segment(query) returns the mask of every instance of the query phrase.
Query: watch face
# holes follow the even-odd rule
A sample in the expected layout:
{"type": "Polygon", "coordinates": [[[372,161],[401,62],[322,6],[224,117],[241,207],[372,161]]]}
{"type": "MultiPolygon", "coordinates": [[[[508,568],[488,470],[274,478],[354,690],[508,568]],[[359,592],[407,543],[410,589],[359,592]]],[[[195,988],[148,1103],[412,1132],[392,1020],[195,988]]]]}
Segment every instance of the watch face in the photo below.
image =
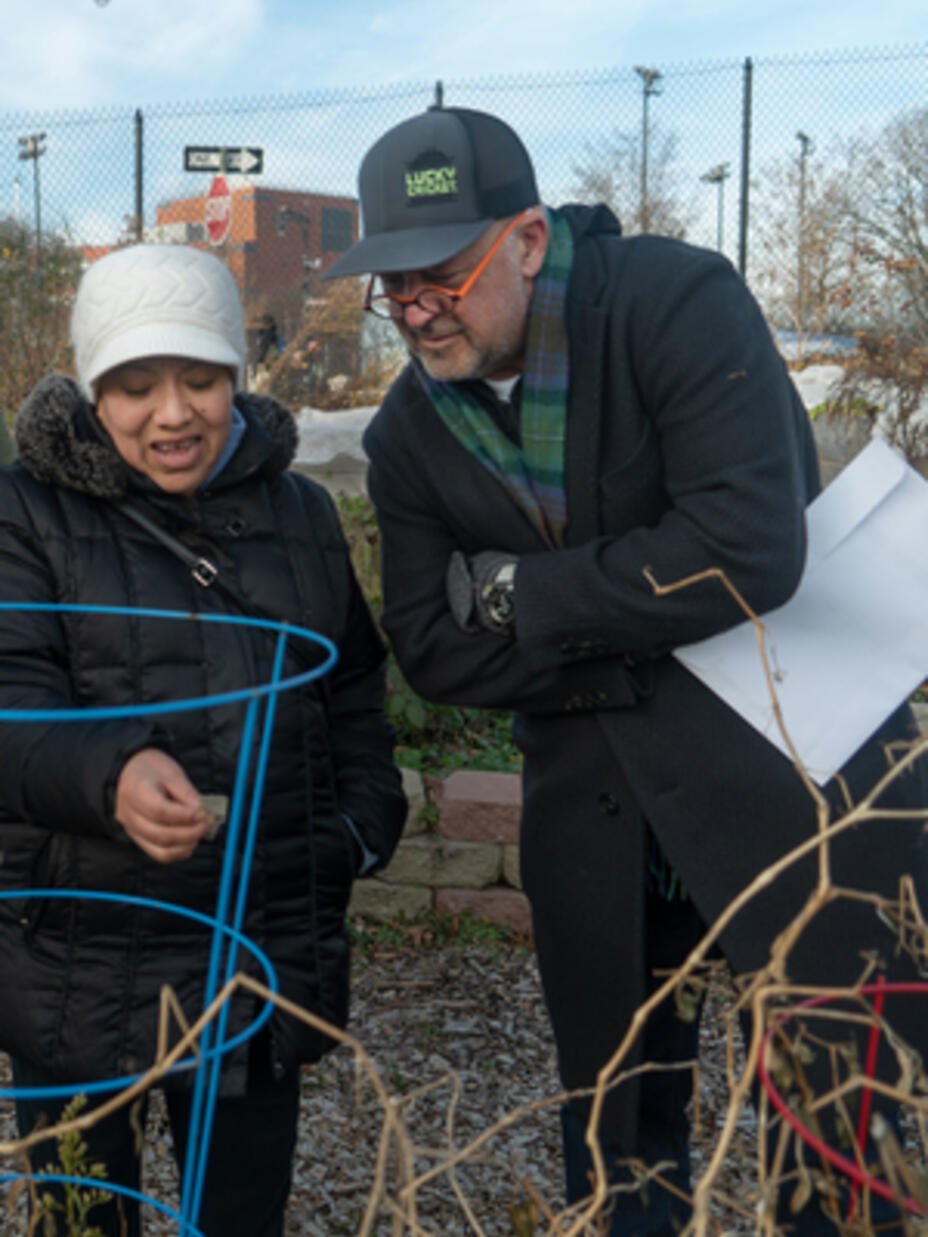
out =
{"type": "Polygon", "coordinates": [[[503,626],[510,622],[514,614],[514,591],[513,584],[511,580],[502,582],[497,581],[487,586],[483,593],[487,612],[492,622],[498,626],[503,626]]]}
{"type": "Polygon", "coordinates": [[[506,622],[511,618],[514,608],[512,590],[511,586],[503,585],[497,585],[489,607],[497,622],[502,623],[506,622]]]}

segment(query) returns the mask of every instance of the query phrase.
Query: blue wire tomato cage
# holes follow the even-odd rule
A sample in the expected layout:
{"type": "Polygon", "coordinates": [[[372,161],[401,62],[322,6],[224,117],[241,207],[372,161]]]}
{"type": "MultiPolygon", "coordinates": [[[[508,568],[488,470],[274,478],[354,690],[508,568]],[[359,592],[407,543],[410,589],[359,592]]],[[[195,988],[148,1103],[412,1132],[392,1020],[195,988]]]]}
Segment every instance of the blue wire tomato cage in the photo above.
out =
{"type": "MultiPolygon", "coordinates": [[[[267,988],[273,995],[280,987],[271,961],[242,931],[278,694],[301,687],[326,675],[338,661],[336,645],[319,633],[291,624],[244,616],[133,607],[30,602],[1,602],[0,611],[98,614],[172,621],[215,623],[254,628],[277,634],[270,681],[232,691],[174,701],[94,708],[30,709],[0,709],[0,723],[72,723],[146,717],[199,710],[235,703],[246,705],[234,785],[224,836],[225,846],[215,912],[212,917],[173,903],[95,890],[34,889],[0,893],[0,900],[32,898],[81,899],[133,904],[196,921],[212,931],[204,1001],[205,1010],[235,974],[239,947],[251,954],[263,970],[267,988]],[[319,664],[299,674],[281,677],[289,638],[312,643],[323,652],[319,664]],[[249,779],[252,751],[258,746],[253,776],[249,779]]],[[[274,1002],[267,1000],[249,1026],[227,1040],[228,1002],[203,1029],[197,1054],[174,1063],[170,1072],[195,1069],[188,1144],[183,1168],[180,1212],[129,1188],[105,1181],[55,1174],[34,1174],[34,1180],[102,1189],[130,1197],[178,1220],[182,1237],[202,1237],[197,1225],[223,1057],[256,1035],[271,1017],[274,1002]]],[[[142,1073],[47,1088],[0,1088],[0,1099],[55,1099],[117,1091],[137,1083],[142,1073]]],[[[22,1174],[0,1174],[0,1181],[13,1181],[22,1174]]]]}

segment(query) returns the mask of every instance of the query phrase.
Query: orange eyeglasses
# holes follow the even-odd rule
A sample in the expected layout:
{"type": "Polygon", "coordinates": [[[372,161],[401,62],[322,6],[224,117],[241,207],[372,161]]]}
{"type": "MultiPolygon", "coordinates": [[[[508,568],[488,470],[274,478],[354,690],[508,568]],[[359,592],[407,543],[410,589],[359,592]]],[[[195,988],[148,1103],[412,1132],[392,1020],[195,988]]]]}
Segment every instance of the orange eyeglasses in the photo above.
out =
{"type": "Polygon", "coordinates": [[[525,210],[512,219],[499,235],[462,284],[456,289],[435,285],[427,285],[411,296],[377,290],[379,275],[372,276],[365,296],[364,309],[381,318],[398,320],[402,318],[407,308],[414,304],[424,311],[434,316],[440,316],[451,312],[468,294],[508,236],[529,211],[525,210]]]}

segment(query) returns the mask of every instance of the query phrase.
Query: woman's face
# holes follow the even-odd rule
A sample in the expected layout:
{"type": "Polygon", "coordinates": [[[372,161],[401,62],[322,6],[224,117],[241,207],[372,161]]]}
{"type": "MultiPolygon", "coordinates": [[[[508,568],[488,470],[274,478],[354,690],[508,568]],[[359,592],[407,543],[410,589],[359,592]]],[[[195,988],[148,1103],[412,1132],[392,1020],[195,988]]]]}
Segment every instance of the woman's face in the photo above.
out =
{"type": "Polygon", "coordinates": [[[167,492],[185,496],[192,496],[211,473],[219,459],[230,431],[233,390],[231,372],[222,365],[174,357],[152,357],[131,361],[104,374],[97,383],[97,415],[123,459],[167,492]]]}

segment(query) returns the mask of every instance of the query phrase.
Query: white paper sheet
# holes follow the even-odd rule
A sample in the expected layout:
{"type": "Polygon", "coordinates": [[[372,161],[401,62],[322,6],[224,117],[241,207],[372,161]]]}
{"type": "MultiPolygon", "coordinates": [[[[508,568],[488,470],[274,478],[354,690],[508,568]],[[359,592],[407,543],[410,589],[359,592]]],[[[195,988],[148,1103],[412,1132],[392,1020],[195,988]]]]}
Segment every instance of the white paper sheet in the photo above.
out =
{"type": "MultiPolygon", "coordinates": [[[[784,606],[763,616],[767,651],[786,728],[809,774],[821,784],[828,780],[867,739],[888,715],[922,683],[928,671],[928,483],[892,447],[877,439],[866,446],[807,510],[808,550],[805,572],[796,594],[784,606]]],[[[788,756],[789,750],[777,724],[752,623],[747,622],[723,634],[676,649],[675,654],[686,667],[788,756]]]]}

